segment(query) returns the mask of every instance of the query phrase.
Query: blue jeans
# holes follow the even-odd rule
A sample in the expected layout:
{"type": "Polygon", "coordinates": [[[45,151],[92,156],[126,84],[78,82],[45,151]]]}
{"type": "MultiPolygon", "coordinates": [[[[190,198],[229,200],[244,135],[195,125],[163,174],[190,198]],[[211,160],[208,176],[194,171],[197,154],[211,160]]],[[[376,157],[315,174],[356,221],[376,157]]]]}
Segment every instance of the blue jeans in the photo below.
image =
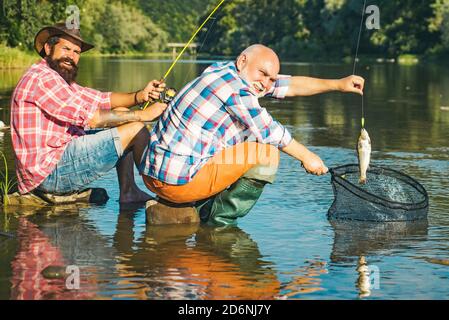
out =
{"type": "Polygon", "coordinates": [[[71,193],[85,189],[87,185],[106,174],[115,167],[119,159],[123,156],[123,152],[117,128],[110,129],[88,134],[77,138],[68,143],[62,157],[54,170],[43,182],[37,189],[45,193],[58,194],[66,194],[71,193]]]}

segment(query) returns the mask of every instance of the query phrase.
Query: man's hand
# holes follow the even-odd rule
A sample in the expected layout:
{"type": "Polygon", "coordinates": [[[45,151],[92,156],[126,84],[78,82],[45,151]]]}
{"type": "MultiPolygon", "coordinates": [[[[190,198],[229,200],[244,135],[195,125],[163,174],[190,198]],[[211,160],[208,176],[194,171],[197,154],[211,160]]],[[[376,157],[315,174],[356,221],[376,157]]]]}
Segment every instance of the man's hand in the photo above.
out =
{"type": "Polygon", "coordinates": [[[320,157],[315,154],[314,153],[309,151],[303,158],[302,161],[302,165],[306,171],[307,172],[318,176],[326,174],[328,171],[328,169],[320,158],[320,157]]]}
{"type": "Polygon", "coordinates": [[[166,86],[166,84],[162,81],[157,80],[153,80],[149,82],[145,88],[137,93],[137,100],[139,104],[142,103],[146,102],[150,100],[156,100],[160,99],[160,95],[164,90],[166,86]]]}
{"type": "Polygon", "coordinates": [[[167,108],[167,104],[158,102],[151,105],[145,109],[140,111],[142,116],[142,121],[152,121],[159,117],[165,110],[167,108]]]}
{"type": "Polygon", "coordinates": [[[363,92],[365,80],[362,77],[358,76],[352,75],[345,78],[338,80],[338,90],[342,92],[347,92],[356,93],[362,95],[363,95],[363,92]]]}
{"type": "Polygon", "coordinates": [[[315,154],[309,150],[303,145],[298,142],[293,138],[292,141],[286,146],[281,149],[284,152],[291,156],[300,161],[307,172],[316,175],[323,175],[328,172],[328,168],[324,164],[322,160],[315,154]]]}

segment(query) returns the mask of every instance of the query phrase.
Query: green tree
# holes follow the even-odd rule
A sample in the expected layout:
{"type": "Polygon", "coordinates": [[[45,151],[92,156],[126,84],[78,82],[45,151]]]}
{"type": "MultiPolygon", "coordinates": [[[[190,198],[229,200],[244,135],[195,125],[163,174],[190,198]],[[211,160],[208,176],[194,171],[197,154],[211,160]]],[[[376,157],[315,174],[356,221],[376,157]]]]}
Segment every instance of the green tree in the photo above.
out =
{"type": "Polygon", "coordinates": [[[2,38],[10,47],[22,47],[32,51],[34,41],[34,37],[38,30],[44,26],[60,20],[64,19],[65,15],[65,9],[68,5],[73,4],[73,1],[67,1],[63,0],[57,2],[41,0],[2,0],[1,4],[3,9],[1,13],[0,25],[2,38]]]}
{"type": "Polygon", "coordinates": [[[432,5],[434,15],[431,20],[430,18],[429,31],[434,32],[440,32],[441,42],[434,47],[434,51],[440,51],[449,52],[449,0],[436,0],[432,5]]]}
{"type": "MultiPolygon", "coordinates": [[[[96,45],[97,50],[102,52],[121,53],[129,51],[147,52],[164,50],[166,42],[185,42],[220,0],[164,0],[62,0],[58,1],[42,0],[0,0],[0,41],[9,46],[32,50],[35,33],[42,27],[66,19],[65,9],[69,5],[75,4],[80,8],[81,30],[84,37],[96,45]]],[[[363,0],[227,0],[209,23],[202,30],[194,41],[201,43],[207,38],[201,52],[216,55],[235,55],[250,44],[263,43],[275,49],[283,59],[306,59],[310,57],[337,58],[353,55],[359,29],[363,0]]],[[[423,54],[449,52],[449,0],[371,0],[367,4],[379,6],[381,15],[381,30],[363,30],[360,53],[396,56],[405,53],[423,54]]]]}
{"type": "Polygon", "coordinates": [[[35,35],[42,26],[52,25],[56,22],[63,21],[67,18],[66,8],[70,5],[77,5],[80,10],[80,16],[81,30],[83,37],[95,44],[98,50],[102,52],[123,53],[128,51],[149,52],[163,50],[166,42],[166,33],[153,23],[151,19],[143,14],[137,7],[138,1],[131,0],[125,1],[87,0],[71,1],[67,0],[59,1],[31,0],[2,0],[2,8],[0,24],[0,39],[10,47],[21,47],[29,50],[33,49],[35,35]]]}
{"type": "MultiPolygon", "coordinates": [[[[363,5],[363,1],[357,0],[312,0],[306,2],[304,20],[309,33],[304,40],[304,50],[309,51],[314,55],[327,56],[331,55],[335,58],[353,55],[356,49],[356,45],[358,37],[363,5]]],[[[369,33],[363,28],[362,38],[360,43],[362,53],[369,45],[369,33]]]]}
{"type": "Polygon", "coordinates": [[[373,3],[378,5],[381,11],[382,23],[381,30],[373,34],[371,38],[372,44],[383,52],[394,56],[404,53],[424,54],[431,48],[435,47],[440,41],[440,33],[436,30],[432,30],[429,25],[434,16],[434,12],[432,5],[433,1],[403,0],[378,0],[373,3]]]}
{"type": "MultiPolygon", "coordinates": [[[[268,0],[253,1],[237,0],[227,3],[221,11],[206,50],[213,54],[235,55],[248,44],[260,42],[272,47],[283,57],[300,58],[310,56],[320,56],[337,58],[354,55],[361,19],[363,0],[268,0]]],[[[424,54],[442,42],[447,44],[449,24],[448,19],[443,18],[447,13],[447,0],[420,1],[416,0],[374,0],[367,3],[379,6],[381,14],[381,30],[368,30],[364,27],[360,46],[360,53],[390,55],[396,56],[405,53],[424,54]],[[439,27],[431,28],[432,22],[439,27]],[[435,11],[439,16],[439,20],[435,18],[435,11]]]]}
{"type": "MultiPolygon", "coordinates": [[[[150,18],[145,16],[141,11],[128,5],[118,2],[107,4],[100,18],[93,23],[94,29],[90,32],[101,35],[102,51],[113,53],[124,53],[129,51],[146,52],[162,51],[165,46],[167,37],[166,33],[159,28],[152,22],[150,18]]],[[[99,35],[96,40],[100,40],[99,35]]]]}
{"type": "Polygon", "coordinates": [[[139,4],[143,12],[148,16],[160,27],[168,33],[168,41],[173,42],[186,42],[199,25],[199,18],[209,7],[218,3],[218,0],[191,0],[187,1],[183,0],[166,0],[162,1],[154,0],[139,0],[139,4]]]}

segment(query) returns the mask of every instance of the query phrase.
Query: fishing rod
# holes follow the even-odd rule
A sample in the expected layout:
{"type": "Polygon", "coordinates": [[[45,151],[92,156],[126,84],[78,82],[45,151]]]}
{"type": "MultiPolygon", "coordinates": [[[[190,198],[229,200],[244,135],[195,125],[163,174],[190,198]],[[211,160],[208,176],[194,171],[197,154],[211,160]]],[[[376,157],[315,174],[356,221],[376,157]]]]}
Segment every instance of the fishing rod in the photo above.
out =
{"type": "MultiPolygon", "coordinates": [[[[361,38],[365,13],[366,5],[367,0],[364,0],[364,3],[362,11],[360,27],[358,37],[356,50],[355,59],[354,57],[353,75],[355,75],[357,62],[358,62],[358,57],[359,49],[361,38]]],[[[363,129],[365,127],[365,123],[364,104],[364,95],[362,95],[362,99],[361,106],[362,112],[361,123],[363,129]]]]}
{"type": "MultiPolygon", "coordinates": [[[[196,36],[201,30],[204,26],[211,18],[214,14],[221,6],[226,0],[221,0],[218,4],[204,21],[197,29],[193,34],[190,39],[187,43],[183,48],[171,65],[161,80],[161,82],[165,82],[166,79],[180,58],[193,41],[196,36]]],[[[165,102],[169,102],[173,99],[176,94],[176,90],[172,88],[167,88],[162,94],[161,100],[165,102]]],[[[147,101],[142,109],[144,110],[147,108],[151,101],[147,101]]]]}

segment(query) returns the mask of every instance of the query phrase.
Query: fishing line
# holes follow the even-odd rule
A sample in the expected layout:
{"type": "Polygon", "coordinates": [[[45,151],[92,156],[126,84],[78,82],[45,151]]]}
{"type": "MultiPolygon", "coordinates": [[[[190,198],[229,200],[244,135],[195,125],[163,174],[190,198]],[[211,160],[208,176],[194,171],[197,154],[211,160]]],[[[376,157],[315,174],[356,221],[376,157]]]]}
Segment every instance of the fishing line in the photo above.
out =
{"type": "MultiPolygon", "coordinates": [[[[364,0],[363,8],[362,11],[360,27],[358,37],[356,50],[355,59],[354,57],[353,75],[355,75],[357,62],[358,62],[358,56],[361,38],[363,28],[363,24],[365,15],[366,4],[367,0],[364,0]]],[[[365,125],[364,104],[364,95],[362,95],[362,98],[361,105],[362,112],[361,123],[363,129],[365,125]]]]}
{"type": "MultiPolygon", "coordinates": [[[[203,47],[206,42],[209,35],[212,29],[215,24],[216,20],[216,18],[211,18],[212,22],[211,26],[208,29],[201,44],[196,52],[197,56],[200,53],[203,47]]],[[[193,65],[192,64],[189,68],[188,73],[187,71],[186,76],[184,79],[183,83],[186,83],[193,69],[193,65]]]]}
{"type": "MultiPolygon", "coordinates": [[[[178,55],[169,68],[161,80],[165,82],[166,79],[180,58],[192,42],[197,34],[199,33],[206,23],[210,20],[213,15],[220,7],[225,1],[226,0],[221,0],[219,3],[204,21],[198,28],[191,37],[190,39],[178,55]]],[[[148,106],[151,101],[149,100],[144,106],[142,109],[145,110],[148,106]]]]}

